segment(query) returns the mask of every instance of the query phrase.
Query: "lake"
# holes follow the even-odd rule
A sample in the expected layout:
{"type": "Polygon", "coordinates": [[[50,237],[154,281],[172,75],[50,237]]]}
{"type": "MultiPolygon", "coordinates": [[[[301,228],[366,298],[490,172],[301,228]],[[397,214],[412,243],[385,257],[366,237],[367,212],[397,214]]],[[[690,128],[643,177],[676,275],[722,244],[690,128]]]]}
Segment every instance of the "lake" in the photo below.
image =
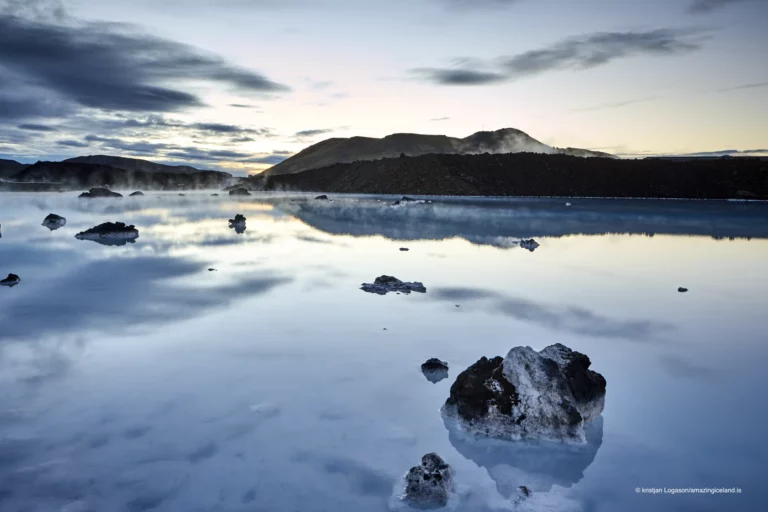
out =
{"type": "Polygon", "coordinates": [[[756,511],[768,508],[764,474],[768,459],[765,436],[768,341],[768,203],[561,199],[433,199],[432,203],[389,206],[394,198],[336,197],[324,202],[297,195],[210,196],[210,191],[116,199],[77,199],[75,193],[0,193],[0,275],[19,274],[20,285],[0,288],[0,510],[11,512],[122,512],[371,511],[406,510],[396,497],[403,475],[428,452],[437,452],[455,469],[457,511],[756,511]],[[539,349],[558,342],[586,354],[608,382],[604,413],[588,429],[586,446],[491,441],[466,437],[440,415],[455,376],[481,357],[503,355],[519,344],[539,349]],[[135,224],[141,234],[135,243],[113,246],[75,239],[74,234],[109,220],[135,224]],[[424,283],[427,293],[375,295],[359,288],[382,274],[424,283]],[[449,362],[449,378],[433,383],[422,374],[419,365],[432,356],[449,362]],[[54,232],[40,225],[48,212],[65,216],[68,224],[54,232]],[[738,488],[741,492],[712,494],[663,492],[683,488],[738,488]],[[226,222],[237,213],[247,216],[247,230],[237,234],[226,222]],[[518,246],[519,239],[532,237],[541,245],[533,252],[518,246]],[[515,505],[519,485],[530,487],[533,496],[515,505]]]}

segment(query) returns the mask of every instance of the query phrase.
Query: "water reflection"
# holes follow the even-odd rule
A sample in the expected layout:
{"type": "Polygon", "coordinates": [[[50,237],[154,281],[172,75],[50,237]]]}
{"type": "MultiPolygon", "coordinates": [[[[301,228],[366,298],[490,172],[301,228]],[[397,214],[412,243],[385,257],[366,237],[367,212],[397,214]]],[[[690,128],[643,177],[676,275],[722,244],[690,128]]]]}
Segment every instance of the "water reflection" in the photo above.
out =
{"type": "Polygon", "coordinates": [[[534,237],[558,237],[571,235],[634,234],[645,235],[662,234],[710,236],[714,238],[768,238],[768,205],[761,203],[746,203],[675,201],[582,200],[569,207],[559,200],[513,200],[483,201],[442,199],[428,204],[412,204],[399,208],[391,208],[386,202],[373,199],[342,199],[331,202],[291,200],[275,200],[275,206],[325,233],[359,236],[379,235],[395,240],[440,239],[461,238],[475,244],[509,248],[518,247],[520,239],[534,237]]]}
{"type": "Polygon", "coordinates": [[[461,455],[487,470],[490,477],[495,481],[498,492],[506,498],[514,497],[519,486],[524,485],[534,492],[549,492],[554,485],[568,488],[581,481],[587,468],[592,464],[603,441],[603,417],[601,416],[584,426],[587,441],[586,445],[570,445],[546,442],[526,441],[507,442],[495,439],[475,437],[459,430],[454,420],[444,419],[450,442],[461,455]]]}

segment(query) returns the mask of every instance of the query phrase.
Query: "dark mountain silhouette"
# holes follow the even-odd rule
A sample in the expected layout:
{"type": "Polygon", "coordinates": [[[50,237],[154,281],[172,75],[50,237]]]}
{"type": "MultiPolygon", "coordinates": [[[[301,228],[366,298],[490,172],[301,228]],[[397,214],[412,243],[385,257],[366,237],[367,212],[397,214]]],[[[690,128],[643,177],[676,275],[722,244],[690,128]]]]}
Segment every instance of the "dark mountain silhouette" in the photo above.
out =
{"type": "Polygon", "coordinates": [[[294,174],[267,175],[263,185],[270,190],[297,190],[317,192],[432,195],[611,197],[743,199],[768,199],[768,162],[755,158],[731,158],[712,160],[673,161],[660,159],[624,160],[609,158],[582,158],[560,154],[515,153],[511,154],[480,154],[476,155],[436,154],[337,164],[294,174]]]}
{"type": "MultiPolygon", "coordinates": [[[[23,184],[38,183],[52,184],[57,189],[83,189],[102,186],[113,188],[133,188],[166,190],[206,188],[220,188],[229,184],[232,177],[229,173],[214,171],[178,172],[150,171],[143,170],[137,171],[101,164],[67,161],[63,162],[38,162],[23,169],[11,177],[12,181],[19,183],[23,187],[14,189],[26,189],[23,184]]],[[[145,164],[158,165],[150,162],[145,164]]]]}
{"type": "Polygon", "coordinates": [[[7,179],[19,172],[27,166],[13,160],[0,159],[0,179],[7,179]]]}
{"type": "MultiPolygon", "coordinates": [[[[545,144],[516,129],[508,128],[495,131],[481,131],[462,139],[440,135],[427,135],[402,133],[390,135],[380,139],[367,137],[331,138],[313,145],[265,171],[265,176],[297,173],[338,163],[347,163],[363,160],[373,160],[406,156],[418,156],[428,154],[452,154],[509,153],[528,152],[552,154],[571,154],[575,156],[595,156],[612,157],[608,154],[573,148],[560,149],[545,144]]],[[[258,181],[264,177],[254,180],[258,181]]]]}
{"type": "Polygon", "coordinates": [[[81,156],[64,160],[64,162],[94,164],[107,165],[115,168],[129,171],[150,172],[159,172],[173,174],[190,174],[202,171],[191,166],[178,165],[180,166],[160,164],[141,159],[102,155],[92,155],[90,156],[81,156]]]}

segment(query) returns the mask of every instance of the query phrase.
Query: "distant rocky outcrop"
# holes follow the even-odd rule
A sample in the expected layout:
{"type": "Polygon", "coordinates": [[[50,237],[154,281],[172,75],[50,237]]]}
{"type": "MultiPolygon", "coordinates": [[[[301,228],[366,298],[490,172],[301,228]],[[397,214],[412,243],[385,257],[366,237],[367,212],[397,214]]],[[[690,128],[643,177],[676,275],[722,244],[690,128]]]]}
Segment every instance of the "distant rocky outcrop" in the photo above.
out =
{"type": "Polygon", "coordinates": [[[768,161],[748,157],[711,160],[676,161],[660,159],[627,160],[607,158],[582,158],[560,154],[515,153],[511,154],[482,154],[472,155],[440,154],[336,164],[293,174],[276,174],[267,176],[265,186],[267,190],[312,191],[326,193],[443,195],[475,196],[538,196],[636,198],[764,199],[768,199],[768,161]]]}
{"type": "Polygon", "coordinates": [[[43,221],[42,225],[46,227],[52,231],[56,230],[62,227],[66,224],[66,218],[52,213],[47,215],[43,221]]]}
{"type": "Polygon", "coordinates": [[[0,179],[8,179],[12,177],[23,169],[28,166],[13,160],[4,159],[0,159],[0,179]]]}
{"type": "Polygon", "coordinates": [[[135,191],[128,195],[130,196],[128,197],[144,196],[144,193],[140,191],[135,191]]]}
{"type": "Polygon", "coordinates": [[[584,425],[602,413],[607,382],[601,375],[589,369],[591,363],[588,357],[561,344],[555,344],[537,352],[529,347],[516,347],[510,350],[506,357],[482,358],[458,376],[450,391],[450,396],[443,407],[443,414],[457,420],[462,429],[472,433],[498,438],[515,440],[529,438],[578,443],[585,443],[584,425]]]}
{"type": "Polygon", "coordinates": [[[553,154],[567,154],[579,156],[594,156],[613,157],[608,154],[573,148],[560,149],[545,144],[533,138],[524,132],[513,128],[507,128],[494,131],[481,131],[462,139],[440,135],[432,135],[401,133],[389,135],[380,139],[367,137],[331,138],[313,145],[265,171],[260,178],[250,178],[255,181],[267,176],[298,173],[339,163],[419,156],[427,154],[455,154],[508,153],[527,152],[553,154]]]}
{"type": "Polygon", "coordinates": [[[245,188],[241,187],[239,187],[229,191],[229,195],[232,196],[249,196],[251,195],[249,191],[245,188]]]}
{"type": "Polygon", "coordinates": [[[422,457],[421,465],[412,467],[405,476],[405,487],[403,498],[411,506],[418,509],[428,509],[444,507],[448,504],[449,498],[454,491],[454,471],[437,453],[428,453],[422,457]]]}
{"type": "Polygon", "coordinates": [[[390,292],[394,292],[408,294],[411,292],[426,293],[426,289],[421,282],[404,282],[392,276],[383,275],[374,279],[374,283],[363,283],[360,288],[367,292],[381,295],[385,295],[390,292]]]}
{"type": "Polygon", "coordinates": [[[6,286],[11,287],[15,286],[20,283],[20,279],[18,275],[11,273],[5,278],[6,279],[0,280],[0,286],[6,286]]]}
{"type": "Polygon", "coordinates": [[[119,197],[123,197],[122,194],[115,192],[103,187],[95,187],[86,192],[83,193],[78,196],[80,198],[100,198],[113,197],[117,198],[119,197]]]}
{"type": "Polygon", "coordinates": [[[103,165],[127,171],[147,173],[188,174],[193,174],[201,172],[216,172],[214,171],[202,171],[194,167],[183,165],[172,165],[160,164],[141,159],[103,155],[91,155],[72,158],[62,161],[66,163],[74,163],[103,165]]]}
{"type": "Polygon", "coordinates": [[[139,237],[139,233],[134,225],[127,225],[122,222],[107,222],[76,234],[74,237],[80,240],[90,240],[95,241],[104,245],[124,245],[127,243],[133,243],[139,237]]]}

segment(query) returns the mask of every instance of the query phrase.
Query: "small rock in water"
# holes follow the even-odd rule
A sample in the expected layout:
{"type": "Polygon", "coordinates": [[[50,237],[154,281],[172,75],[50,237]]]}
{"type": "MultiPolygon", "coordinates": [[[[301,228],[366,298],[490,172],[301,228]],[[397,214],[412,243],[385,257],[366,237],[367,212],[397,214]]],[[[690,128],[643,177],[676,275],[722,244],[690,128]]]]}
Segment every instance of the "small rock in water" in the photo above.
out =
{"type": "Polygon", "coordinates": [[[51,231],[56,230],[62,227],[66,224],[66,219],[63,217],[52,213],[45,217],[42,225],[46,227],[51,231]]]}
{"type": "Polygon", "coordinates": [[[229,220],[229,228],[234,229],[237,234],[243,234],[246,230],[246,217],[241,214],[236,214],[234,218],[229,220]]]}
{"type": "Polygon", "coordinates": [[[211,196],[216,197],[220,196],[218,195],[220,194],[214,193],[212,194],[211,195],[211,196]]]}
{"type": "Polygon", "coordinates": [[[519,242],[520,247],[521,247],[528,250],[532,253],[537,247],[538,249],[539,245],[534,239],[524,239],[519,242]]]}
{"type": "Polygon", "coordinates": [[[407,248],[403,248],[405,247],[398,249],[401,251],[409,251],[409,249],[407,248]]]}
{"type": "Polygon", "coordinates": [[[683,287],[679,287],[678,290],[678,292],[683,293],[688,292],[688,289],[683,287]]]}
{"type": "Polygon", "coordinates": [[[421,365],[421,369],[426,378],[432,383],[436,383],[441,381],[448,377],[448,363],[435,358],[431,358],[421,365]]]}
{"type": "Polygon", "coordinates": [[[144,193],[140,191],[135,191],[128,195],[130,196],[128,197],[144,196],[144,193]]]}
{"type": "Polygon", "coordinates": [[[213,268],[208,268],[209,273],[210,272],[217,271],[217,269],[213,268]]]}
{"type": "Polygon", "coordinates": [[[0,285],[5,286],[11,287],[15,286],[20,283],[20,279],[18,275],[11,273],[5,278],[6,279],[0,280],[0,285]]]}
{"type": "Polygon", "coordinates": [[[461,306],[458,304],[457,304],[454,306],[458,308],[461,306]]]}
{"type": "Polygon", "coordinates": [[[426,289],[421,282],[404,282],[394,277],[383,275],[376,278],[374,283],[364,283],[361,285],[361,289],[367,292],[382,295],[391,292],[401,292],[408,295],[411,292],[426,293],[426,289]]]}
{"type": "Polygon", "coordinates": [[[316,200],[329,200],[328,196],[326,195],[320,195],[313,198],[316,200]]]}
{"type": "Polygon", "coordinates": [[[178,196],[185,196],[185,194],[183,193],[179,193],[178,196]]]}
{"type": "Polygon", "coordinates": [[[454,489],[454,471],[437,453],[430,453],[423,456],[421,465],[412,467],[405,477],[405,492],[403,498],[416,508],[439,508],[447,505],[450,495],[454,489]]]}
{"type": "Polygon", "coordinates": [[[76,234],[74,237],[80,240],[90,240],[95,241],[104,245],[124,245],[127,243],[134,243],[139,236],[139,232],[134,225],[127,225],[121,222],[107,222],[82,232],[76,234]]]}
{"type": "Polygon", "coordinates": [[[240,187],[229,191],[229,195],[232,196],[249,196],[251,195],[249,191],[245,188],[240,187]]]}
{"type": "Polygon", "coordinates": [[[113,197],[123,197],[122,194],[117,193],[112,191],[107,188],[103,187],[95,187],[86,192],[82,193],[77,197],[84,198],[90,198],[113,197]]]}
{"type": "Polygon", "coordinates": [[[604,406],[606,382],[602,375],[588,369],[591,363],[588,357],[561,344],[554,344],[537,352],[529,347],[516,347],[510,350],[506,357],[482,358],[459,375],[450,390],[450,396],[443,407],[443,414],[458,421],[463,430],[476,434],[505,439],[517,440],[523,438],[546,439],[564,442],[585,443],[584,423],[600,416],[604,406]]]}

